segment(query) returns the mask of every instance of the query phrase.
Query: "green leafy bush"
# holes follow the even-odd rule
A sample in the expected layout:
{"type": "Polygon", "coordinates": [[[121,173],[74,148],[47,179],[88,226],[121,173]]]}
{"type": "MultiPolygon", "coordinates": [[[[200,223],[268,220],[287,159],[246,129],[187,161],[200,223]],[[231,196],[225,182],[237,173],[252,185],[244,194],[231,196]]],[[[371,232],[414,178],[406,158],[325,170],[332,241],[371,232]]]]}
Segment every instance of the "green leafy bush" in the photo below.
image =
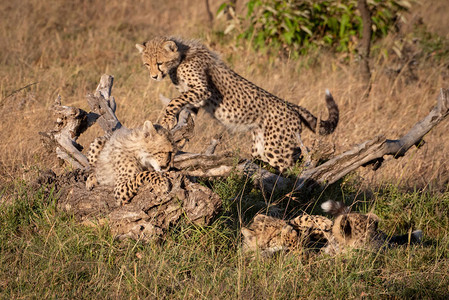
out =
{"type": "MultiPolygon", "coordinates": [[[[248,0],[247,5],[247,15],[233,20],[239,21],[241,31],[237,38],[250,41],[256,49],[262,49],[268,46],[283,50],[287,52],[305,54],[309,49],[326,46],[344,52],[351,52],[355,50],[355,43],[362,35],[362,21],[357,8],[357,0],[322,1],[304,0],[248,0]]],[[[394,28],[395,23],[410,6],[410,1],[390,0],[368,0],[368,5],[372,13],[373,29],[373,38],[383,37],[394,28]]],[[[222,5],[219,10],[223,10],[226,5],[222,5]]]]}

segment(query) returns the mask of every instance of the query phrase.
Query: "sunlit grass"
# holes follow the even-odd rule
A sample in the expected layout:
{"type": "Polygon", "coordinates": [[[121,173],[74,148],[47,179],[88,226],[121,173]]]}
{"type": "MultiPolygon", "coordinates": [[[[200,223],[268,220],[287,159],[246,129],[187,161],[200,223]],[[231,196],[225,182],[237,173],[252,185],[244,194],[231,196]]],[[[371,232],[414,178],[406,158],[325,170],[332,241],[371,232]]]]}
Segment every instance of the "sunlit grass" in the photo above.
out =
{"type": "Polygon", "coordinates": [[[238,211],[223,213],[211,226],[201,227],[181,223],[170,230],[165,240],[160,243],[145,243],[133,241],[115,241],[106,225],[95,227],[85,227],[70,216],[55,210],[55,197],[49,188],[36,190],[25,183],[17,183],[14,189],[17,197],[12,205],[2,205],[0,216],[0,298],[36,297],[77,298],[130,298],[141,297],[158,298],[260,298],[310,298],[356,298],[362,296],[381,297],[385,296],[394,297],[441,298],[447,295],[449,258],[448,219],[447,193],[433,196],[415,192],[407,193],[399,192],[392,187],[372,199],[370,206],[383,220],[381,224],[383,230],[393,229],[395,233],[404,232],[408,227],[420,224],[424,232],[423,244],[401,247],[376,253],[365,250],[353,250],[335,257],[302,251],[279,254],[270,259],[249,259],[241,254],[239,230],[231,220],[238,220],[238,211]],[[387,204],[394,203],[398,206],[410,204],[410,199],[414,199],[415,205],[411,213],[417,219],[413,225],[407,220],[400,218],[390,221],[398,215],[396,209],[387,204]]]}

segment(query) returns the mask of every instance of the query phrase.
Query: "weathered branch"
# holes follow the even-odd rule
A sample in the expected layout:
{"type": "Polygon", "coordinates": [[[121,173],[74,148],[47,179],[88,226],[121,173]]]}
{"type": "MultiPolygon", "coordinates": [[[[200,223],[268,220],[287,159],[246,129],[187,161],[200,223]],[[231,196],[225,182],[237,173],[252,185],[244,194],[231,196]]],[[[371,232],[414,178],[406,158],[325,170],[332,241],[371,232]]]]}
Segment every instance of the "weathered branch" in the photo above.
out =
{"type": "Polygon", "coordinates": [[[84,179],[87,175],[84,171],[78,170],[57,176],[51,172],[45,174],[39,180],[46,183],[56,183],[59,196],[58,208],[71,213],[86,225],[93,225],[107,216],[109,226],[115,237],[119,239],[129,238],[147,241],[162,238],[167,231],[169,227],[179,222],[181,218],[198,225],[205,225],[210,223],[221,207],[221,199],[209,189],[191,181],[183,175],[172,172],[166,173],[173,185],[171,192],[167,194],[155,194],[148,187],[140,190],[131,203],[120,207],[113,197],[112,187],[99,186],[91,191],[86,190],[84,179]]]}
{"type": "Polygon", "coordinates": [[[109,135],[114,131],[120,129],[122,126],[115,114],[116,108],[116,104],[115,99],[112,95],[111,97],[113,81],[113,76],[105,74],[101,76],[99,85],[98,85],[94,94],[89,94],[86,96],[88,104],[91,108],[92,112],[98,114],[99,117],[97,121],[101,128],[109,135]]]}
{"type": "Polygon", "coordinates": [[[209,155],[211,155],[215,153],[216,148],[220,142],[222,138],[223,134],[223,131],[222,133],[215,135],[210,142],[209,146],[207,148],[204,152],[204,154],[209,155]]]}
{"type": "Polygon", "coordinates": [[[310,181],[320,184],[332,184],[347,174],[361,166],[365,166],[370,164],[374,164],[375,169],[379,168],[385,156],[390,155],[396,158],[403,156],[413,145],[420,146],[423,142],[423,137],[434,127],[447,117],[449,113],[449,89],[441,89],[436,105],[425,118],[414,125],[407,134],[396,140],[391,140],[387,139],[383,136],[379,136],[356,146],[352,149],[342,154],[331,159],[325,163],[315,168],[304,171],[299,177],[295,190],[301,189],[305,182],[310,181]]]}
{"type": "Polygon", "coordinates": [[[87,113],[82,109],[71,107],[61,105],[61,99],[59,95],[52,107],[53,113],[56,117],[55,127],[52,131],[45,133],[41,132],[39,133],[47,144],[49,144],[57,154],[59,158],[70,162],[74,167],[84,169],[88,168],[89,164],[86,157],[80,151],[84,148],[76,142],[81,133],[83,132],[95,122],[97,116],[87,113]]]}
{"type": "Polygon", "coordinates": [[[237,156],[231,153],[225,153],[218,155],[204,153],[203,154],[179,152],[174,159],[174,167],[182,171],[182,173],[189,176],[206,178],[215,177],[226,177],[230,175],[234,172],[251,178],[253,182],[264,190],[270,192],[277,188],[282,190],[287,188],[292,185],[292,180],[270,172],[260,167],[250,160],[244,159],[238,159],[237,156]]]}
{"type": "MultiPolygon", "coordinates": [[[[322,185],[333,183],[352,171],[362,166],[373,164],[375,169],[381,166],[385,155],[391,155],[395,158],[402,156],[414,145],[419,145],[423,143],[421,138],[448,115],[449,106],[448,101],[448,90],[442,88],[437,104],[427,116],[402,137],[396,140],[390,140],[382,136],[366,141],[316,167],[310,167],[302,172],[296,179],[295,190],[300,190],[306,182],[310,182],[322,185]]],[[[88,167],[87,160],[80,151],[82,147],[75,142],[78,136],[97,120],[105,132],[110,133],[123,127],[115,115],[116,106],[115,101],[111,94],[113,79],[108,75],[103,75],[95,94],[88,95],[88,100],[93,112],[88,113],[77,108],[62,106],[58,98],[53,109],[58,118],[55,130],[45,134],[48,141],[52,141],[52,147],[57,148],[58,157],[66,160],[77,168],[84,169],[88,167]]],[[[203,154],[179,152],[174,157],[174,167],[184,175],[199,177],[227,177],[234,171],[250,177],[265,190],[272,191],[275,187],[284,189],[292,186],[292,180],[272,173],[260,167],[249,160],[240,159],[231,153],[213,154],[219,139],[217,138],[203,154]]],[[[197,112],[186,109],[178,117],[178,123],[173,132],[176,141],[182,146],[192,135],[194,125],[193,118],[197,112]]],[[[161,101],[170,101],[162,96],[161,101]]]]}
{"type": "Polygon", "coordinates": [[[113,82],[113,77],[109,75],[103,75],[97,88],[94,94],[87,95],[89,105],[93,111],[88,113],[81,109],[62,105],[60,96],[56,99],[52,109],[57,118],[54,130],[47,133],[40,133],[47,144],[51,144],[54,148],[54,150],[59,158],[65,160],[75,168],[84,169],[89,169],[89,164],[87,159],[81,152],[82,148],[76,141],[81,134],[97,121],[105,132],[109,134],[122,127],[115,114],[116,105],[114,97],[110,96],[113,82]]]}

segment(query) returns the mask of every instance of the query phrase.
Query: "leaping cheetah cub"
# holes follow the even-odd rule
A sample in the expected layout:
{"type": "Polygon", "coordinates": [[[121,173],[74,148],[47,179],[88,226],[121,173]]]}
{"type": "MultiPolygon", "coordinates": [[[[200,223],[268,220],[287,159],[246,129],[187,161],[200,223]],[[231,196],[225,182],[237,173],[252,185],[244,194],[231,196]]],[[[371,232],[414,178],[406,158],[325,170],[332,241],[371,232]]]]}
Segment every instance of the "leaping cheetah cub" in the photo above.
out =
{"type": "Polygon", "coordinates": [[[166,192],[170,190],[170,181],[164,174],[159,172],[169,169],[172,163],[172,159],[175,148],[170,134],[166,129],[158,125],[154,125],[149,121],[145,121],[143,128],[131,129],[124,129],[120,131],[116,131],[110,138],[102,137],[95,139],[88,152],[88,159],[92,169],[92,173],[88,178],[86,184],[87,189],[91,189],[98,184],[101,185],[114,186],[114,195],[117,201],[120,201],[122,205],[129,202],[136,193],[140,186],[145,183],[149,183],[155,192],[166,192]]]}
{"type": "Polygon", "coordinates": [[[378,229],[379,218],[373,213],[365,214],[350,212],[348,207],[339,202],[329,201],[322,204],[323,210],[336,216],[334,222],[323,216],[305,214],[290,220],[283,220],[259,214],[248,227],[242,227],[242,250],[246,253],[260,251],[261,257],[267,257],[276,252],[296,249],[300,247],[305,248],[318,248],[323,252],[332,255],[337,254],[349,248],[365,248],[375,250],[379,250],[384,247],[394,246],[410,242],[415,243],[421,241],[422,233],[419,229],[411,233],[410,238],[407,234],[390,237],[378,229]]]}
{"type": "Polygon", "coordinates": [[[168,75],[181,94],[170,101],[165,110],[161,125],[169,129],[174,126],[175,118],[182,108],[188,106],[197,108],[203,107],[219,121],[229,128],[240,130],[251,130],[253,142],[252,149],[252,157],[262,160],[277,168],[282,172],[293,165],[300,153],[299,144],[303,124],[314,132],[324,135],[332,133],[336,128],[339,118],[339,112],[338,107],[330,93],[326,91],[326,102],[329,113],[329,119],[317,123],[317,118],[304,108],[281,99],[257,86],[239,75],[232,70],[214,53],[202,44],[196,41],[186,41],[171,37],[158,37],[141,44],[135,44],[141,54],[144,65],[149,69],[151,79],[159,81],[168,75]]]}

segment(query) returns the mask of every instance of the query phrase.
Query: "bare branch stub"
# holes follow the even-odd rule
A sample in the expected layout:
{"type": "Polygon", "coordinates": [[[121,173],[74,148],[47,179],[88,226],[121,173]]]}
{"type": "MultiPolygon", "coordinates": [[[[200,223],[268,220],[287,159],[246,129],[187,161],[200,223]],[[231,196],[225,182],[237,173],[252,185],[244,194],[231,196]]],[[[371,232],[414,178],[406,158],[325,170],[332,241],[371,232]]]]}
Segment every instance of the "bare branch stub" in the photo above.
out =
{"type": "Polygon", "coordinates": [[[61,105],[61,99],[59,95],[52,107],[53,113],[56,117],[55,128],[49,132],[40,134],[45,142],[57,155],[61,159],[67,162],[77,169],[89,169],[89,164],[87,158],[80,151],[84,148],[76,142],[80,135],[97,121],[107,133],[112,133],[112,131],[122,127],[115,114],[116,105],[115,100],[111,95],[113,81],[113,77],[109,75],[103,75],[94,95],[90,94],[87,97],[93,111],[88,113],[80,108],[65,106],[61,105]]]}
{"type": "Polygon", "coordinates": [[[89,168],[89,164],[86,157],[80,151],[84,148],[76,142],[78,138],[87,128],[93,124],[95,117],[78,108],[66,106],[62,106],[60,96],[58,96],[52,108],[53,113],[56,117],[56,120],[54,129],[45,133],[41,132],[39,133],[44,141],[57,155],[61,159],[67,161],[76,168],[85,169],[89,168]]]}
{"type": "Polygon", "coordinates": [[[116,104],[115,100],[113,96],[111,96],[112,90],[113,80],[113,76],[105,74],[101,76],[100,82],[94,94],[88,94],[86,97],[89,105],[93,113],[100,115],[97,121],[100,126],[105,132],[108,135],[112,134],[112,132],[119,129],[123,127],[118,119],[115,114],[116,108],[116,104]]]}
{"type": "MultiPolygon", "coordinates": [[[[187,142],[194,136],[194,131],[196,112],[191,109],[187,108],[183,108],[177,117],[177,123],[175,127],[171,131],[173,135],[173,139],[178,148],[178,149],[182,149],[187,142]]],[[[165,107],[170,101],[170,99],[161,94],[158,96],[161,102],[165,107]]]]}
{"type": "Polygon", "coordinates": [[[216,148],[220,142],[223,136],[223,132],[220,134],[218,134],[214,136],[210,142],[209,146],[208,146],[204,152],[204,154],[209,155],[211,155],[215,153],[216,148]]]}

